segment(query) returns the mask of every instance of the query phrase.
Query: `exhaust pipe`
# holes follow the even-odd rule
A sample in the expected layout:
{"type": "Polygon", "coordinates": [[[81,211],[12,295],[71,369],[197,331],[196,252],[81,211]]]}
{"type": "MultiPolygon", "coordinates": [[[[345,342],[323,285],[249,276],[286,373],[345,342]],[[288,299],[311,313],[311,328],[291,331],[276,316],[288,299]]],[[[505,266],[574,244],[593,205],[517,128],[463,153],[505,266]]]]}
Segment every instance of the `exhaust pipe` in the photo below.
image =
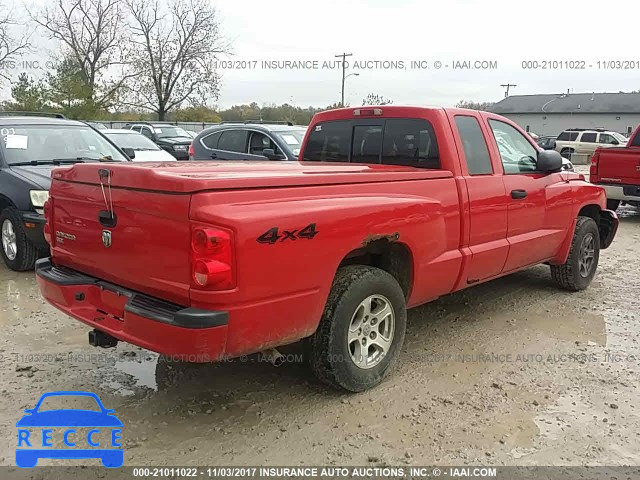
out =
{"type": "Polygon", "coordinates": [[[285,361],[285,358],[277,349],[273,348],[272,349],[268,349],[262,352],[262,354],[273,366],[278,367],[282,365],[285,361]]]}
{"type": "Polygon", "coordinates": [[[104,332],[95,329],[89,332],[89,344],[95,347],[109,348],[117,346],[118,339],[104,332]]]}

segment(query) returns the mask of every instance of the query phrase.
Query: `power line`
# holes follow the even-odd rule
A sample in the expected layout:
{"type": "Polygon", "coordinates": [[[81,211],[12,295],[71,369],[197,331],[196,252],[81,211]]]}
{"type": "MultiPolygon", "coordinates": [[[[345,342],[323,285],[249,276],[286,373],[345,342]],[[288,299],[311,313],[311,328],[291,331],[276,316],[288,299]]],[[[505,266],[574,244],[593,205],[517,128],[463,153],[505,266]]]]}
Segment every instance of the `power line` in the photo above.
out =
{"type": "Polygon", "coordinates": [[[501,84],[500,86],[505,88],[505,98],[509,96],[509,93],[510,87],[517,87],[517,85],[516,84],[512,84],[509,83],[505,84],[501,84]]]}

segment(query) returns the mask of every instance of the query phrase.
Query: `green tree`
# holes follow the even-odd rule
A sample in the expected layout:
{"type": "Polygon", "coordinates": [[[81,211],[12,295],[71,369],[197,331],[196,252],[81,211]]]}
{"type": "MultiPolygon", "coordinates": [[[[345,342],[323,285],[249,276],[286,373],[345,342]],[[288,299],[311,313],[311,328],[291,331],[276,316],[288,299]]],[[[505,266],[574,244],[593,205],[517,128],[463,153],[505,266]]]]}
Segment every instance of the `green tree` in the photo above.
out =
{"type": "Polygon", "coordinates": [[[42,81],[36,81],[25,73],[19,75],[17,82],[11,88],[11,92],[12,100],[3,103],[3,110],[24,111],[45,111],[48,107],[46,87],[42,81]]]}
{"type": "Polygon", "coordinates": [[[92,91],[92,87],[88,84],[82,71],[78,66],[74,58],[67,57],[60,61],[56,66],[54,72],[49,72],[46,77],[47,95],[49,101],[52,107],[70,118],[89,119],[95,119],[100,117],[102,112],[101,106],[94,98],[92,91]]]}
{"type": "Polygon", "coordinates": [[[222,121],[221,117],[214,109],[204,106],[198,106],[194,107],[188,107],[176,111],[172,116],[174,121],[191,121],[195,122],[218,123],[222,121]]]}

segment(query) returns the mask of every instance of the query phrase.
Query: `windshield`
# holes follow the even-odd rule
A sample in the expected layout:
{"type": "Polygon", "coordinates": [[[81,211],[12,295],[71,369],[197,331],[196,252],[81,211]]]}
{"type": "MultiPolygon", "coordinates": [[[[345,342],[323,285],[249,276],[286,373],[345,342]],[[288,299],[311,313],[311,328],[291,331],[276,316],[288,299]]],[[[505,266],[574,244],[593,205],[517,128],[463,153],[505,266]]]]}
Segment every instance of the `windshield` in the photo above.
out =
{"type": "Polygon", "coordinates": [[[619,133],[616,132],[612,133],[612,134],[616,140],[622,144],[626,144],[628,140],[625,136],[619,133]]]}
{"type": "Polygon", "coordinates": [[[187,132],[183,129],[179,127],[169,126],[164,126],[160,127],[154,127],[154,130],[158,138],[181,137],[191,138],[187,132]]]}
{"type": "Polygon", "coordinates": [[[279,132],[274,132],[277,137],[281,140],[288,146],[291,151],[293,155],[297,157],[299,153],[301,144],[306,131],[305,129],[300,129],[296,130],[287,131],[279,132]]]}
{"type": "Polygon", "coordinates": [[[16,125],[14,126],[6,126],[0,129],[0,150],[6,162],[11,165],[26,162],[50,162],[58,160],[101,161],[128,161],[111,143],[89,126],[63,125],[16,125]]]}
{"type": "Polygon", "coordinates": [[[130,131],[122,131],[124,132],[113,133],[111,132],[104,134],[118,146],[121,148],[131,148],[135,150],[161,150],[158,146],[145,136],[136,132],[130,131]]]}

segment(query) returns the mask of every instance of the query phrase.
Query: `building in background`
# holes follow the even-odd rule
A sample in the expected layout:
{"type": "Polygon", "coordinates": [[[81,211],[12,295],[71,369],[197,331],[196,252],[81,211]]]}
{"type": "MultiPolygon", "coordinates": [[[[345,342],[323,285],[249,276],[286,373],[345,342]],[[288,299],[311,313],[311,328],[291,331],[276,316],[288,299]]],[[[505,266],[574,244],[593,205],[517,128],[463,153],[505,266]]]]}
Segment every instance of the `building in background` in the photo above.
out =
{"type": "Polygon", "coordinates": [[[557,135],[567,128],[602,128],[628,135],[640,122],[640,93],[568,93],[562,94],[516,95],[505,98],[493,106],[491,110],[512,120],[526,130],[541,135],[557,135]]]}

